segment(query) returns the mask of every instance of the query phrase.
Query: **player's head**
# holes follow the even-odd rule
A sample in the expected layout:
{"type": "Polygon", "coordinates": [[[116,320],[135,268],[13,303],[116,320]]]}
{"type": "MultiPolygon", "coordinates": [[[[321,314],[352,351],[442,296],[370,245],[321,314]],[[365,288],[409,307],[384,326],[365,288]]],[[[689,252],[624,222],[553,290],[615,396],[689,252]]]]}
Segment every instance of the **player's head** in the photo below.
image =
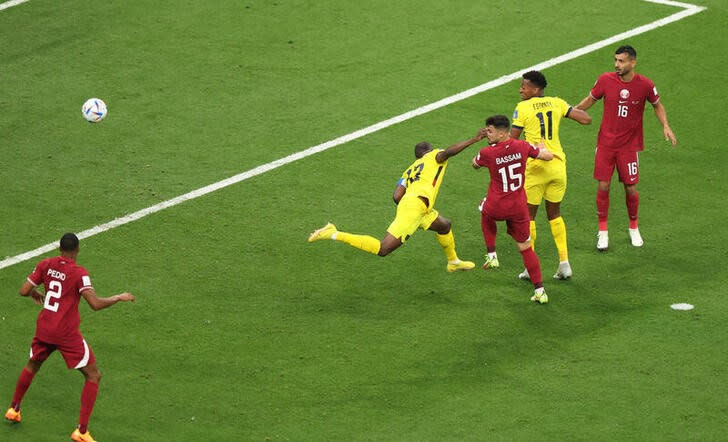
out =
{"type": "Polygon", "coordinates": [[[424,141],[417,144],[416,145],[414,151],[416,159],[417,158],[421,158],[426,154],[433,149],[432,145],[429,143],[424,141]]]}
{"type": "Polygon", "coordinates": [[[62,254],[72,255],[78,253],[79,249],[79,240],[77,236],[73,233],[67,233],[62,236],[60,240],[60,244],[59,248],[62,254]]]}
{"type": "Polygon", "coordinates": [[[510,122],[507,116],[503,115],[495,115],[487,118],[485,121],[486,131],[486,135],[490,143],[495,143],[506,140],[509,136],[510,122]]]}
{"type": "Polygon", "coordinates": [[[637,61],[637,54],[635,49],[629,45],[624,45],[617,48],[615,52],[615,70],[619,77],[624,77],[630,75],[633,71],[637,61]]]}
{"type": "Polygon", "coordinates": [[[526,100],[536,96],[543,96],[547,83],[545,76],[539,71],[532,70],[523,74],[520,89],[520,95],[522,100],[526,100]]]}

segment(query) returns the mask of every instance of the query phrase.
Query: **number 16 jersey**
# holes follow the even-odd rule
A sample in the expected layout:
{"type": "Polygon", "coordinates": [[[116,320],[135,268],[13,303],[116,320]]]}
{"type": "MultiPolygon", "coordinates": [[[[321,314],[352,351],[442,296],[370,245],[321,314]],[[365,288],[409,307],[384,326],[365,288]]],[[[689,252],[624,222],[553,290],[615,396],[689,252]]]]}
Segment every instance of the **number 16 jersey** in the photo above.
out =
{"type": "Polygon", "coordinates": [[[92,288],[91,280],[86,270],[82,267],[77,265],[74,260],[61,256],[41,260],[27,280],[35,286],[43,284],[45,288],[45,298],[43,308],[39,314],[36,326],[36,337],[45,342],[53,344],[60,343],[65,338],[78,332],[80,324],[80,316],[78,307],[82,291],[92,288]]]}

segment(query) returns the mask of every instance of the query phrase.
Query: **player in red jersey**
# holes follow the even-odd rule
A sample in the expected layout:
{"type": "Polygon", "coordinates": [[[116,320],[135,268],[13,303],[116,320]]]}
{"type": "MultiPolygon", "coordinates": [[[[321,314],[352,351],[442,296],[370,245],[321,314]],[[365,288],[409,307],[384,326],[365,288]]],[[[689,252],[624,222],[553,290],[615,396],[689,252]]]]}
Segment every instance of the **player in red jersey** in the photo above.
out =
{"type": "Polygon", "coordinates": [[[134,301],[135,297],[128,292],[101,299],[96,294],[87,271],[75,263],[79,250],[79,240],[74,233],[66,233],[60,240],[60,256],[42,260],[19,290],[21,296],[30,296],[36,304],[43,306],[37,320],[36,332],[31,344],[30,359],[20,374],[10,408],[6,411],[5,418],[13,422],[21,422],[20,404],[35,375],[52,352],[56,350],[60,351],[69,369],[77,369],[85,376],[85,383],[82,391],[79,424],[71,435],[72,440],[89,442],[93,440],[87,428],[89,418],[96,400],[101,375],[96,365],[94,354],[84,339],[79,329],[80,321],[78,307],[81,296],[85,299],[93,310],[100,310],[111,306],[120,301],[134,301]],[[40,284],[44,284],[45,294],[41,294],[36,288],[40,284]]]}
{"type": "Polygon", "coordinates": [[[677,141],[668,123],[665,108],[662,104],[656,88],[650,79],[634,72],[637,54],[633,47],[627,45],[618,47],[615,53],[615,72],[602,73],[589,93],[576,107],[587,111],[598,99],[604,99],[604,111],[598,137],[595,159],[594,178],[599,181],[596,200],[599,225],[597,249],[604,252],[608,247],[608,236],[607,221],[608,215],[610,182],[616,165],[620,181],[624,184],[627,209],[630,221],[628,230],[632,245],[638,248],[644,244],[638,228],[638,218],[639,196],[636,185],[639,181],[638,152],[643,150],[643,116],[646,100],[653,106],[657,118],[662,125],[665,139],[676,145],[677,141]]]}
{"type": "Polygon", "coordinates": [[[523,186],[526,161],[529,157],[549,161],[553,159],[553,154],[541,144],[534,146],[522,140],[510,138],[510,123],[507,117],[502,115],[495,115],[486,120],[486,133],[490,146],[482,148],[473,160],[473,168],[488,167],[490,175],[490,182],[487,194],[480,207],[481,213],[481,225],[488,254],[483,267],[487,269],[500,267],[496,252],[496,236],[497,228],[496,221],[506,221],[507,231],[516,242],[535,289],[534,295],[531,300],[542,304],[549,301],[543,286],[540,266],[537,255],[531,246],[530,237],[530,219],[526,196],[523,186]]]}

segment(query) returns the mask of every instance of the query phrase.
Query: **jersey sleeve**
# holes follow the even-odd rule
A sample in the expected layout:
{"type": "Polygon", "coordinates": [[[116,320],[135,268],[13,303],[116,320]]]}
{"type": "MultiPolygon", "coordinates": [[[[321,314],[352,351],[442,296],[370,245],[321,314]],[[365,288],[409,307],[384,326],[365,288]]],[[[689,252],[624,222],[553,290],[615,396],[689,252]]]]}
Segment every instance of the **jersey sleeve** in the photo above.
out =
{"type": "Polygon", "coordinates": [[[597,79],[597,80],[592,88],[590,92],[591,97],[597,100],[601,99],[604,95],[605,94],[604,83],[604,74],[597,79]]]}
{"type": "Polygon", "coordinates": [[[648,82],[649,90],[647,94],[647,99],[651,104],[655,104],[659,101],[660,97],[659,95],[656,87],[652,81],[648,79],[648,82]]]}
{"type": "Polygon", "coordinates": [[[478,153],[475,158],[474,161],[475,163],[482,167],[486,167],[488,166],[487,157],[487,153],[486,148],[482,148],[478,153]]]}
{"type": "Polygon", "coordinates": [[[93,288],[90,277],[87,271],[82,267],[78,267],[77,276],[77,284],[78,288],[77,290],[79,294],[83,291],[89,289],[93,288]]]}
{"type": "Polygon", "coordinates": [[[397,182],[397,184],[398,186],[407,187],[408,180],[407,179],[407,171],[410,169],[406,169],[402,174],[400,178],[397,182]]]}
{"type": "Polygon", "coordinates": [[[45,265],[46,261],[44,260],[38,263],[35,268],[33,272],[27,277],[27,281],[31,283],[34,287],[40,285],[43,281],[43,274],[45,271],[45,265]]]}
{"type": "Polygon", "coordinates": [[[559,98],[557,102],[558,108],[562,116],[568,118],[569,115],[572,109],[572,105],[571,107],[564,99],[559,98]]]}
{"type": "Polygon", "coordinates": [[[512,127],[523,129],[525,126],[525,117],[526,119],[525,110],[526,110],[523,104],[525,102],[519,102],[516,107],[513,113],[512,123],[512,127]]]}
{"type": "Polygon", "coordinates": [[[537,147],[531,144],[524,141],[524,149],[527,149],[527,155],[532,158],[537,158],[540,152],[540,148],[537,147]]]}

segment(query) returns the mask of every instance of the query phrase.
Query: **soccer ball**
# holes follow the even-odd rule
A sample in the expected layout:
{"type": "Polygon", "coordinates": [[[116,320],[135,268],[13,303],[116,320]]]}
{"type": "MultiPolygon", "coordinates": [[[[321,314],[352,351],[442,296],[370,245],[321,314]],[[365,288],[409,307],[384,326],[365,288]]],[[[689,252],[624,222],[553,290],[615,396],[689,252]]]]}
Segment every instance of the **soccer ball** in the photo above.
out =
{"type": "Polygon", "coordinates": [[[106,105],[101,99],[95,98],[90,98],[83,104],[82,109],[82,115],[87,121],[91,123],[95,123],[99,122],[105,118],[108,112],[106,105]]]}

